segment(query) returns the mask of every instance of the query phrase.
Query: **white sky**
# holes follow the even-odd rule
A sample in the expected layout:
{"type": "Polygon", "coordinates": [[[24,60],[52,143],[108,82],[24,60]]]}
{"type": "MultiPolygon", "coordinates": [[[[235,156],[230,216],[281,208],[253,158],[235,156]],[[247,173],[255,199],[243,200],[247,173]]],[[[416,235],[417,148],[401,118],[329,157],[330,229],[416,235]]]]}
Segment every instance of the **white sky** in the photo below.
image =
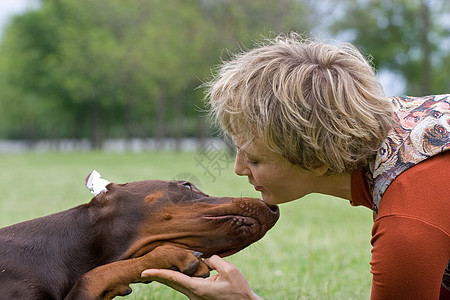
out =
{"type": "Polygon", "coordinates": [[[39,0],[0,0],[0,38],[4,29],[7,24],[12,16],[19,14],[29,9],[36,8],[39,4],[39,0]]]}

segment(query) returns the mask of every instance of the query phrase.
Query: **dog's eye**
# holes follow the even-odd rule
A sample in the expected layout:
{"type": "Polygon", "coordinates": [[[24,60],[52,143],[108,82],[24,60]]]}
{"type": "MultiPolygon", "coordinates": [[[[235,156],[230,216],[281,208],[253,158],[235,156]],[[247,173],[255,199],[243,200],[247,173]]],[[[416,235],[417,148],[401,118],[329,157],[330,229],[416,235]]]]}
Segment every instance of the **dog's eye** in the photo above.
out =
{"type": "Polygon", "coordinates": [[[183,186],[188,187],[186,188],[192,189],[192,187],[190,183],[186,182],[187,183],[183,183],[183,186]]]}

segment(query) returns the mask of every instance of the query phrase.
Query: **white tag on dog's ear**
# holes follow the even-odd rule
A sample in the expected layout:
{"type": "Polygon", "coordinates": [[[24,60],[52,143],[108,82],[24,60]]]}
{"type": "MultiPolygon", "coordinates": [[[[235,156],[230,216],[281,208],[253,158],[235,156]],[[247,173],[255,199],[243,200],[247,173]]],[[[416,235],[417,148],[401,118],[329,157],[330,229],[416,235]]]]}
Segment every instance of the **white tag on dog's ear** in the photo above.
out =
{"type": "Polygon", "coordinates": [[[88,189],[90,190],[92,194],[97,195],[102,191],[106,191],[107,190],[106,186],[110,183],[107,179],[102,179],[100,174],[95,170],[93,170],[87,177],[85,180],[85,184],[88,189]]]}

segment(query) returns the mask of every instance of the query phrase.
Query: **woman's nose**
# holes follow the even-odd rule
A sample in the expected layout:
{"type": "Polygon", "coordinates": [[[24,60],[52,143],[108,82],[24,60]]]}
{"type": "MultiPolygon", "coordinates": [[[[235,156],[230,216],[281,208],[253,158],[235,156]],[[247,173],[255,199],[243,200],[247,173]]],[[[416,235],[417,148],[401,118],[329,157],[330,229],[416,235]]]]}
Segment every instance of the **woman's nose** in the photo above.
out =
{"type": "Polygon", "coordinates": [[[248,176],[250,175],[250,171],[248,168],[245,157],[244,156],[239,149],[238,149],[236,153],[235,167],[234,169],[236,174],[240,176],[248,176]]]}

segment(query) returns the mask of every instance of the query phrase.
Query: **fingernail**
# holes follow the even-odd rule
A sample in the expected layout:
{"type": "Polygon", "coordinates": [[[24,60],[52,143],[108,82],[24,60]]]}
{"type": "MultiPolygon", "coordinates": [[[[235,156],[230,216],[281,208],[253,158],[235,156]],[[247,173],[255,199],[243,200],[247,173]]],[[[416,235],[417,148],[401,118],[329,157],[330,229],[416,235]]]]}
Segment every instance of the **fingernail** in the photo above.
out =
{"type": "Polygon", "coordinates": [[[193,255],[197,258],[201,257],[203,254],[202,252],[196,251],[192,253],[194,254],[193,255]]]}
{"type": "Polygon", "coordinates": [[[190,276],[198,269],[199,261],[200,260],[196,260],[192,262],[187,269],[183,271],[184,274],[190,276]]]}

